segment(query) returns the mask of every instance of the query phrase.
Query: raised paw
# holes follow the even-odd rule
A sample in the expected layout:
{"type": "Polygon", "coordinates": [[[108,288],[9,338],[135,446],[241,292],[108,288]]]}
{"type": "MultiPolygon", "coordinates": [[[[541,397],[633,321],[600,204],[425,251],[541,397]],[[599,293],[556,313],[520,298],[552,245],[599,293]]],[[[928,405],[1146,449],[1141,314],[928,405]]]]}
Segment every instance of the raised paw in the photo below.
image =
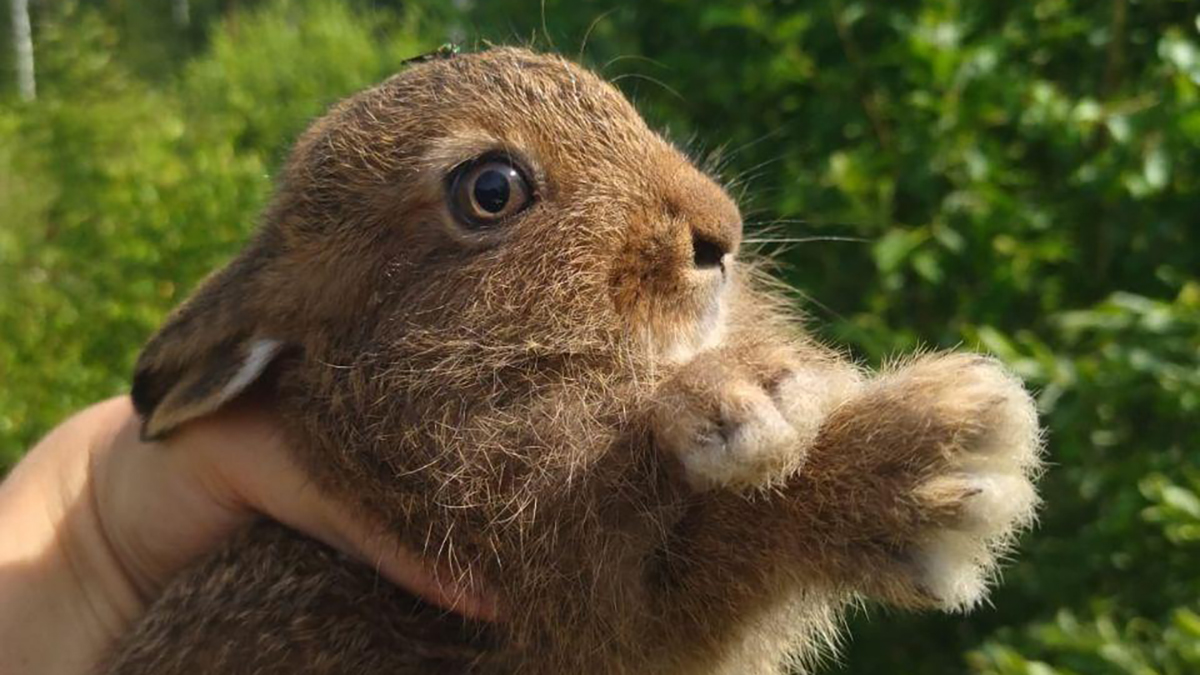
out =
{"type": "Polygon", "coordinates": [[[923,467],[910,492],[917,526],[906,546],[917,587],[939,607],[955,610],[968,609],[982,600],[999,561],[1016,534],[1033,522],[1038,499],[1033,481],[1040,467],[1040,441],[1035,405],[1019,380],[993,360],[970,354],[925,358],[887,377],[882,384],[893,407],[900,403],[893,397],[910,397],[914,427],[908,430],[916,444],[911,450],[927,453],[926,457],[914,457],[911,465],[923,467]]]}
{"type": "Polygon", "coordinates": [[[855,373],[824,367],[807,367],[800,364],[783,348],[761,348],[748,353],[717,350],[704,354],[685,366],[659,389],[652,418],[653,431],[657,445],[677,458],[688,483],[698,491],[717,488],[738,489],[765,487],[781,483],[801,466],[827,411],[846,397],[857,380],[855,373]]]}

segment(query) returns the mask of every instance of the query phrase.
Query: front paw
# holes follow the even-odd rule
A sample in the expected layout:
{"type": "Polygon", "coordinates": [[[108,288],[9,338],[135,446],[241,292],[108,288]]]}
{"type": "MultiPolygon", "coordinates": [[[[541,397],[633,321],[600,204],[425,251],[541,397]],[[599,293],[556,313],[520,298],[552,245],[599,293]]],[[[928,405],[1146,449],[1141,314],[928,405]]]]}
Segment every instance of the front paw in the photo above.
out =
{"type": "Polygon", "coordinates": [[[889,377],[892,396],[910,397],[919,425],[910,432],[925,442],[918,445],[927,456],[910,464],[923,467],[907,501],[916,508],[917,531],[906,547],[915,586],[938,607],[954,610],[968,609],[981,601],[1003,555],[1011,546],[1016,535],[1032,523],[1039,500],[1033,482],[1040,468],[1040,439],[1034,403],[1020,381],[992,360],[968,354],[921,360],[889,377]]]}
{"type": "Polygon", "coordinates": [[[780,484],[800,468],[828,410],[846,398],[857,383],[857,373],[827,365],[803,365],[783,346],[736,350],[724,349],[709,351],[689,363],[660,387],[655,399],[651,423],[656,444],[676,458],[688,483],[696,490],[762,488],[780,484]]]}

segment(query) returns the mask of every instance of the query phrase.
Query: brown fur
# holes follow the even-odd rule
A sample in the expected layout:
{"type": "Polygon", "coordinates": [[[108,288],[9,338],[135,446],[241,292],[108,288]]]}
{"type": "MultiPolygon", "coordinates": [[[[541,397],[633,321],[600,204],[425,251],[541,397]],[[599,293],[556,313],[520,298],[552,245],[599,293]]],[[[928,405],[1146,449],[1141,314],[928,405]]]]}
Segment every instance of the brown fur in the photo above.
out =
{"type": "Polygon", "coordinates": [[[272,391],[306,467],[323,489],[384,520],[406,545],[498,596],[505,618],[494,624],[472,622],[431,607],[377,579],[373,571],[276,525],[257,526],[174,582],[100,669],[111,675],[186,673],[772,673],[792,657],[807,661],[832,646],[841,607],[864,595],[912,608],[973,605],[1011,533],[1029,522],[1035,500],[1027,479],[1037,466],[1037,431],[1027,394],[992,362],[974,356],[924,356],[871,379],[807,336],[749,262],[726,260],[724,270],[694,268],[693,241],[700,238],[735,252],[742,232],[739,212],[721,188],[648,128],[614,88],[567,61],[514,48],[421,63],[339,105],[299,139],[261,229],[242,256],[207,281],[148,345],[138,366],[134,396],[153,436],[225,403],[224,390],[260,339],[283,345],[261,385],[272,391]],[[537,202],[490,234],[464,232],[447,213],[444,180],[453,166],[495,149],[518,156],[530,171],[537,202]]]}

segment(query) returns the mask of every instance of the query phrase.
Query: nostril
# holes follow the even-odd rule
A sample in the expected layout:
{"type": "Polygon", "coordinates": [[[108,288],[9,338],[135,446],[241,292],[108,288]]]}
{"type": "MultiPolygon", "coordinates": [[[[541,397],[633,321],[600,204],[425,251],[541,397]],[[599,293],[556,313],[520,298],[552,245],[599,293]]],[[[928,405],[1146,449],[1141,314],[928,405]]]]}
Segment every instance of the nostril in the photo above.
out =
{"type": "Polygon", "coordinates": [[[693,244],[694,264],[697,269],[708,269],[722,267],[726,249],[717,242],[697,234],[693,234],[693,244]]]}

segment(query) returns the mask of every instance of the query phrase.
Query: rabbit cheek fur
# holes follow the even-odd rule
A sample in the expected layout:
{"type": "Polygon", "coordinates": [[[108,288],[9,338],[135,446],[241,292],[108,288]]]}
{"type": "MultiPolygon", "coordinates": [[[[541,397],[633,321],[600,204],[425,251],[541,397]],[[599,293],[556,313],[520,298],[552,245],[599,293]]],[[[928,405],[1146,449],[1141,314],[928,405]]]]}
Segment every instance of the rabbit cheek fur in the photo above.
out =
{"type": "Polygon", "coordinates": [[[489,625],[451,616],[376,580],[372,571],[275,525],[253,528],[173,583],[101,668],[107,673],[500,673],[774,673],[832,648],[841,607],[864,596],[907,607],[967,608],[980,601],[1000,555],[1032,517],[1039,445],[1036,419],[1022,386],[989,359],[960,355],[924,355],[869,377],[808,338],[751,260],[734,262],[741,234],[740,215],[724,191],[650,130],[614,88],[569,62],[516,49],[496,49],[417,65],[334,108],[297,142],[262,228],[240,257],[209,279],[146,346],[135,373],[134,398],[151,437],[225,404],[256,380],[277,402],[301,459],[324,490],[385,521],[399,538],[463,583],[480,585],[498,598],[504,619],[489,625]],[[528,209],[491,227],[467,227],[447,209],[447,175],[483,155],[518,165],[535,195],[528,209]]]}

